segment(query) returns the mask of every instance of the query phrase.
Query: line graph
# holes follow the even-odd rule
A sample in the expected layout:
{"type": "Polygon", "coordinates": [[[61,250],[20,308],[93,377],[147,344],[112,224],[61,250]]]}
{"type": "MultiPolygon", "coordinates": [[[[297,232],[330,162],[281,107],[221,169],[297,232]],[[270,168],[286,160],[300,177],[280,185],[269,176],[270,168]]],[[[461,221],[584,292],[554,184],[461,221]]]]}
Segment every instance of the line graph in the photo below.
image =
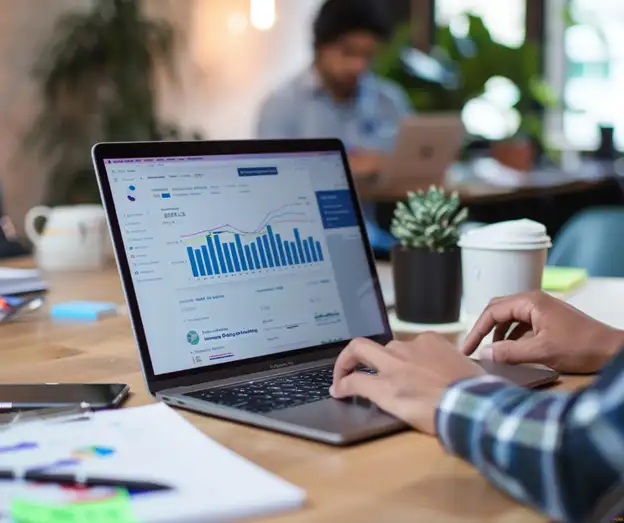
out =
{"type": "Polygon", "coordinates": [[[247,228],[228,223],[179,236],[184,243],[192,241],[192,245],[186,245],[186,252],[193,277],[199,278],[285,267],[290,267],[322,263],[325,258],[322,245],[319,240],[312,235],[302,233],[302,228],[311,221],[306,210],[307,198],[302,201],[287,204],[268,212],[255,227],[247,228]],[[201,245],[196,244],[199,239],[201,245]],[[287,231],[285,225],[289,226],[287,231]]]}
{"type": "Polygon", "coordinates": [[[289,210],[293,208],[300,208],[304,205],[300,202],[288,204],[269,212],[262,220],[258,226],[251,230],[245,230],[228,223],[207,229],[180,236],[183,240],[190,239],[202,235],[224,233],[228,232],[243,235],[250,235],[259,234],[266,232],[266,228],[269,223],[273,223],[273,225],[295,221],[303,221],[308,215],[303,211],[289,210]],[[291,218],[286,220],[287,217],[291,218]]]}

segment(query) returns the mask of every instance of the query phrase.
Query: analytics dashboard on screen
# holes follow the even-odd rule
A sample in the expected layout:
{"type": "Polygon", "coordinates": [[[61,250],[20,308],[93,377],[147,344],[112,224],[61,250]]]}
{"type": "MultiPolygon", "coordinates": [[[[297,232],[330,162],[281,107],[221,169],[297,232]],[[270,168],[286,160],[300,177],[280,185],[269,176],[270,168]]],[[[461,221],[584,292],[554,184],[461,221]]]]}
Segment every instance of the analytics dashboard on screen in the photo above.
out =
{"type": "Polygon", "coordinates": [[[207,156],[159,158],[109,159],[105,163],[154,371],[157,375],[294,350],[383,333],[384,324],[353,202],[340,153],[319,152],[263,155],[207,156]]]}

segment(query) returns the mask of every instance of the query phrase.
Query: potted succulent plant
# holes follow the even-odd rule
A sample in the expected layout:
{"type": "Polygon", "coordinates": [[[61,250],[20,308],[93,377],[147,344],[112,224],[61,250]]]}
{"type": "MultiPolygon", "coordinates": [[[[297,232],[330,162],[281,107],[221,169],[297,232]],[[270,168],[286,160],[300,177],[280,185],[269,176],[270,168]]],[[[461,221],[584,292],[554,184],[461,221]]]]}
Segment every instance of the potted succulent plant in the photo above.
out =
{"type": "Polygon", "coordinates": [[[467,218],[468,213],[466,208],[461,208],[458,194],[454,192],[447,196],[443,188],[431,186],[427,192],[408,193],[407,202],[399,202],[396,207],[390,231],[400,242],[392,250],[393,275],[396,299],[396,313],[399,319],[412,323],[431,324],[452,323],[459,320],[462,288],[461,267],[461,255],[458,243],[460,236],[460,226],[467,218]]]}

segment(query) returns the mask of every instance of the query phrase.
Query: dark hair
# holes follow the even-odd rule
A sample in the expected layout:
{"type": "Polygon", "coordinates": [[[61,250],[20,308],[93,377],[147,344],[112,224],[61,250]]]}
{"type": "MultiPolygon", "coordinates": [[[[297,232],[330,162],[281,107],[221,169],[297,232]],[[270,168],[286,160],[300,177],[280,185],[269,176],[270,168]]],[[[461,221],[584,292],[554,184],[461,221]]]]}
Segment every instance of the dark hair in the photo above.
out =
{"type": "Polygon", "coordinates": [[[332,43],[346,34],[356,31],[368,31],[383,40],[389,39],[394,29],[386,11],[383,7],[385,0],[327,0],[319,11],[313,26],[314,44],[315,48],[327,44],[332,43]]]}

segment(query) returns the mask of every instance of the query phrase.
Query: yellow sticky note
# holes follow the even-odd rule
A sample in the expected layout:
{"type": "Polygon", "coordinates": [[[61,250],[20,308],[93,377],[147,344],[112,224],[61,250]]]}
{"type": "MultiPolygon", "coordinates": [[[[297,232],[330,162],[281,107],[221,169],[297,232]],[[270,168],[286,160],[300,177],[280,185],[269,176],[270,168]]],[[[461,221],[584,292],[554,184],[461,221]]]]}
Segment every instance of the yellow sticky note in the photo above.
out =
{"type": "Polygon", "coordinates": [[[546,266],[544,270],[542,282],[542,289],[546,291],[561,292],[568,291],[586,280],[588,276],[587,271],[582,268],[566,267],[546,266]]]}

